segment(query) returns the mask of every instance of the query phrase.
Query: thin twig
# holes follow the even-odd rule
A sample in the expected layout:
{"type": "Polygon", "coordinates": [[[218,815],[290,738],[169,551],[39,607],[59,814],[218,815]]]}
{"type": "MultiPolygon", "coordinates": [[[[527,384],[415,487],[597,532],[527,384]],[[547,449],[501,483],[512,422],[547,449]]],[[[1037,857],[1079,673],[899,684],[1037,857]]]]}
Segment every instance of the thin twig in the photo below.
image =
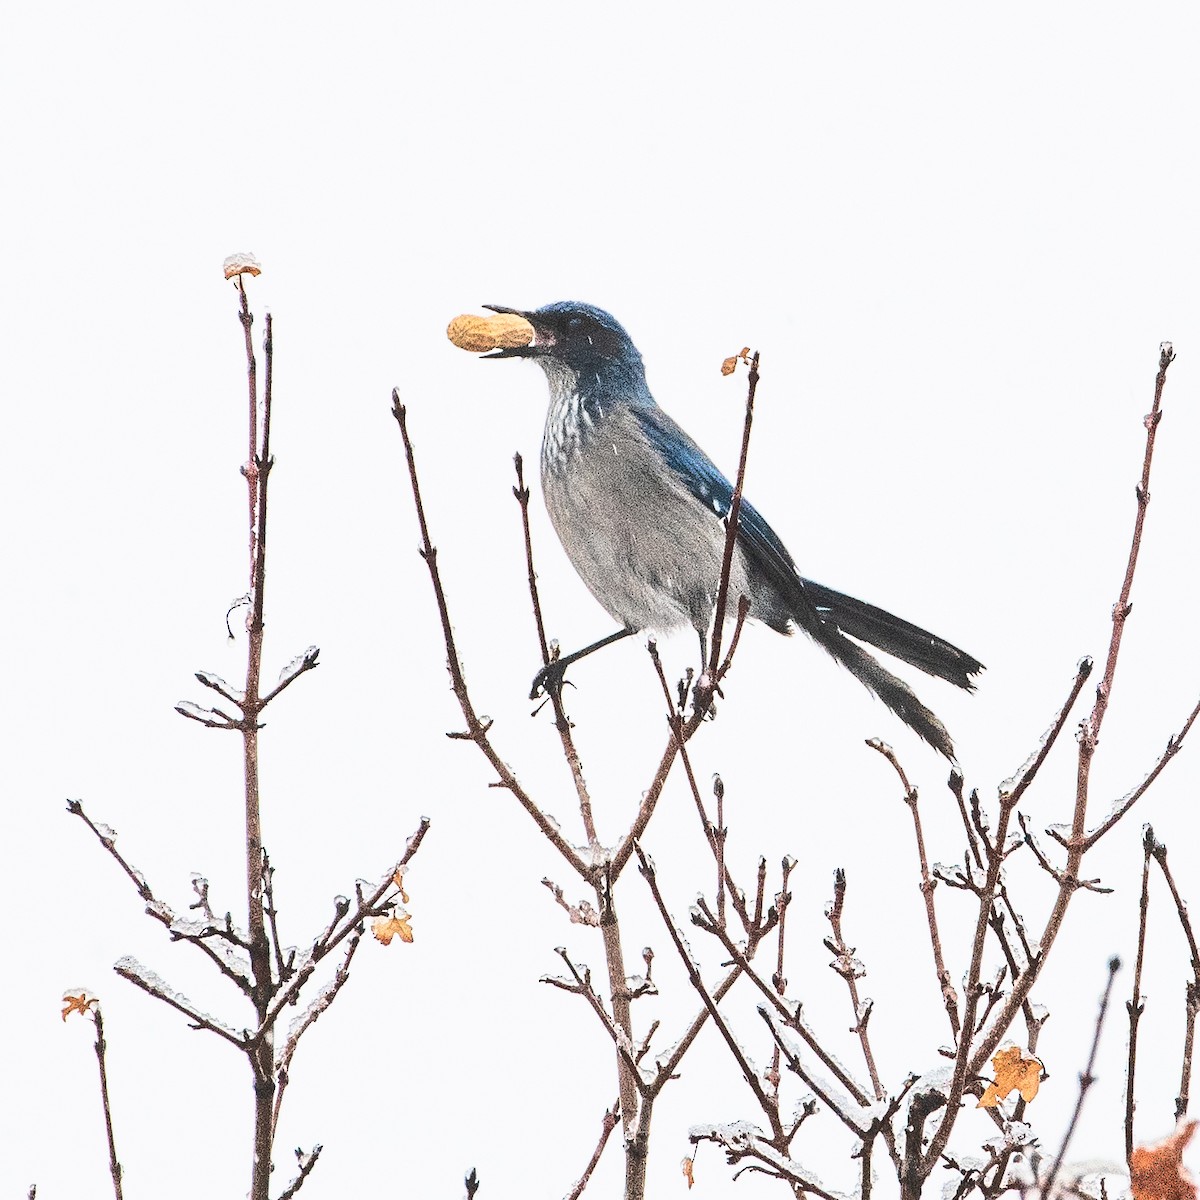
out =
{"type": "Polygon", "coordinates": [[[1182,897],[1167,861],[1167,846],[1161,842],[1155,842],[1150,852],[1160,869],[1169,888],[1190,951],[1193,979],[1186,985],[1185,998],[1185,1032],[1182,1059],[1180,1089],[1177,1098],[1175,1116],[1177,1123],[1187,1111],[1189,1100],[1195,1025],[1200,1001],[1200,953],[1185,902],[1182,897]]]}
{"type": "Polygon", "coordinates": [[[689,1133],[689,1140],[698,1147],[700,1141],[710,1141],[725,1151],[726,1161],[732,1165],[751,1158],[751,1163],[733,1174],[735,1182],[743,1173],[761,1174],[788,1184],[790,1194],[804,1198],[813,1197],[819,1200],[846,1200],[843,1195],[828,1190],[796,1161],[777,1149],[751,1127],[738,1125],[734,1126],[705,1126],[694,1129],[689,1133]]]}
{"type": "MultiPolygon", "coordinates": [[[[790,904],[791,896],[788,886],[791,873],[796,864],[796,860],[786,855],[781,863],[781,889],[777,895],[775,907],[778,914],[778,925],[776,966],[771,982],[780,1001],[786,993],[787,981],[784,971],[785,959],[786,916],[790,904]]],[[[780,1051],[777,1044],[772,1050],[772,1061],[768,1077],[773,1084],[775,1101],[778,1105],[781,1082],[780,1051]]],[[[869,1147],[864,1148],[869,1158],[869,1147]]],[[[723,912],[721,918],[724,924],[723,912]]]]}
{"type": "Polygon", "coordinates": [[[288,967],[285,962],[279,936],[278,923],[278,913],[275,901],[273,882],[274,869],[270,864],[268,856],[263,851],[262,874],[264,889],[264,911],[267,919],[275,960],[276,979],[282,983],[288,967]]]}
{"type": "Polygon", "coordinates": [[[1034,779],[1065,726],[1076,701],[1093,669],[1093,658],[1085,656],[1077,663],[1075,680],[1066,700],[1049,728],[1043,735],[1034,751],[1013,776],[1001,785],[1001,790],[1013,797],[1014,803],[1018,803],[1034,779]]]}
{"type": "Polygon", "coordinates": [[[1143,852],[1144,856],[1139,911],[1139,926],[1133,983],[1131,999],[1125,1003],[1130,1027],[1129,1031],[1126,1088],[1125,1117],[1125,1162],[1129,1161],[1134,1148],[1134,1126],[1136,1058],[1139,1022],[1146,1006],[1141,994],[1141,985],[1146,939],[1149,897],[1149,867],[1155,840],[1152,827],[1148,823],[1143,830],[1143,852]]]}
{"type": "Polygon", "coordinates": [[[1143,781],[1128,793],[1115,805],[1107,818],[1086,837],[1085,850],[1090,848],[1120,821],[1145,793],[1180,749],[1185,738],[1200,715],[1200,700],[1187,717],[1179,732],[1168,739],[1167,746],[1143,781]]]}
{"type": "Polygon", "coordinates": [[[865,1008],[860,1000],[856,981],[861,965],[854,956],[854,948],[847,945],[843,936],[841,922],[847,885],[845,870],[839,867],[834,872],[834,899],[825,912],[832,928],[832,937],[825,939],[824,945],[835,955],[835,961],[829,965],[846,981],[852,1004],[855,1024],[850,1030],[858,1036],[876,1100],[882,1100],[886,1094],[875,1063],[868,1032],[868,1021],[871,1009],[869,1003],[865,1008]]]}
{"type": "MultiPolygon", "coordinates": [[[[170,907],[158,899],[140,871],[131,865],[115,847],[116,834],[106,826],[96,824],[85,811],[80,800],[67,800],[68,811],[83,821],[132,882],[139,896],[146,904],[145,912],[165,926],[174,940],[187,942],[199,948],[226,978],[235,984],[246,995],[251,995],[252,981],[249,960],[234,951],[249,949],[247,941],[235,934],[231,927],[223,928],[217,925],[198,931],[183,930],[176,926],[176,916],[170,907]],[[208,944],[209,937],[227,944],[224,954],[208,944]]],[[[207,883],[201,900],[206,914],[213,919],[207,900],[207,883]]]]}
{"type": "MultiPolygon", "coordinates": [[[[991,927],[1005,957],[1011,976],[1015,979],[1032,959],[1033,953],[1024,929],[1023,918],[1016,912],[1002,875],[997,892],[1005,912],[993,908],[990,918],[991,927]],[[1019,960],[1006,931],[1005,911],[1021,948],[1023,958],[1019,960]]],[[[959,771],[953,770],[947,783],[957,802],[957,806],[967,837],[967,846],[964,861],[965,878],[972,879],[971,860],[981,872],[983,868],[982,843],[989,856],[993,852],[969,817],[963,794],[963,777],[959,771]]],[[[1036,1042],[1041,1024],[1027,998],[1022,1008],[1032,1049],[1036,1042]]],[[[1062,715],[1062,721],[1084,681],[1077,677],[1077,685],[1062,715]]],[[[972,792],[972,806],[978,806],[978,793],[972,792]]]]}
{"type": "Polygon", "coordinates": [[[103,1020],[100,1005],[97,1001],[91,1011],[96,1030],[95,1050],[98,1059],[100,1087],[109,1155],[110,1172],[114,1190],[115,1200],[122,1200],[122,1168],[117,1156],[106,1070],[106,1042],[104,1037],[103,1020]]]}
{"type": "Polygon", "coordinates": [[[251,1038],[248,1031],[238,1032],[211,1016],[202,1012],[183,997],[162,987],[156,977],[142,968],[136,961],[127,957],[117,961],[113,968],[116,973],[187,1017],[195,1030],[203,1029],[216,1034],[243,1051],[251,1038]]]}
{"type": "Polygon", "coordinates": [[[283,1048],[277,1058],[275,1069],[277,1083],[272,1118],[272,1141],[276,1135],[282,1100],[290,1080],[291,1065],[301,1037],[330,1006],[348,979],[350,964],[361,942],[362,933],[357,930],[348,943],[333,977],[322,989],[303,1014],[289,1031],[283,1048]]]}
{"type": "Polygon", "coordinates": [[[713,639],[707,669],[715,687],[722,640],[724,619],[728,603],[729,587],[734,549],[736,543],[746,470],[756,391],[759,380],[760,354],[756,351],[750,360],[743,432],[738,469],[726,521],[727,527],[720,578],[714,615],[713,639]]]}
{"type": "Polygon", "coordinates": [[[1188,1110],[1194,1046],[1197,1017],[1200,1012],[1200,980],[1194,979],[1187,983],[1185,993],[1185,1031],[1181,1067],[1181,1078],[1180,1089],[1176,1102],[1176,1121],[1181,1120],[1188,1110]]]}
{"type": "Polygon", "coordinates": [[[774,1014],[761,1004],[757,1010],[780,1049],[785,1063],[819,1099],[824,1104],[860,1139],[866,1140],[868,1133],[856,1120],[849,1107],[839,1102],[820,1079],[808,1072],[795,1050],[787,1045],[780,1030],[775,1023],[774,1014]]]}
{"type": "Polygon", "coordinates": [[[749,930],[749,917],[743,904],[738,904],[738,890],[728,871],[724,857],[725,832],[723,818],[724,785],[718,774],[714,776],[713,789],[717,802],[718,817],[715,823],[709,818],[686,746],[684,717],[678,708],[672,707],[671,693],[655,643],[651,641],[649,649],[661,689],[668,706],[668,723],[675,735],[677,748],[689,788],[700,819],[702,829],[718,868],[717,898],[718,910],[723,916],[726,884],[733,897],[733,902],[745,928],[749,930]]]}
{"type": "Polygon", "coordinates": [[[566,1200],[579,1200],[589,1181],[602,1155],[611,1134],[619,1121],[619,1099],[604,1115],[599,1139],[584,1172],[573,1188],[567,1195],[566,1200]]]}
{"type": "Polygon", "coordinates": [[[911,812],[916,840],[920,871],[920,888],[924,901],[937,981],[949,1020],[953,1038],[957,1041],[961,1029],[957,994],[949,971],[946,966],[938,927],[934,895],[936,883],[930,872],[920,818],[917,789],[911,785],[903,768],[891,747],[877,738],[867,740],[867,745],[881,754],[890,762],[899,777],[904,794],[904,799],[911,812]]]}
{"type": "Polygon", "coordinates": [[[449,610],[437,564],[437,551],[432,543],[420,490],[413,445],[408,432],[406,407],[400,402],[398,390],[394,389],[392,395],[394,416],[402,436],[421,538],[420,553],[430,573],[448,657],[447,666],[453,690],[467,723],[466,738],[476,743],[496,773],[500,785],[510,791],[533,820],[543,835],[583,878],[591,878],[589,867],[529,796],[493,747],[488,736],[489,723],[482,722],[476,713],[465,680],[456,646],[449,610]]]}
{"type": "Polygon", "coordinates": [[[94,823],[84,810],[82,801],[67,799],[67,808],[70,813],[79,817],[93,833],[104,847],[117,862],[132,882],[143,900],[151,902],[154,898],[153,893],[140,872],[136,868],[132,867],[115,847],[115,834],[110,829],[106,832],[94,823]]]}
{"type": "MultiPolygon", "coordinates": [[[[542,976],[542,982],[583,997],[601,1022],[617,1050],[618,1054],[628,1069],[628,1084],[644,1096],[648,1093],[648,1086],[638,1070],[634,1048],[626,1030],[608,1011],[593,985],[589,968],[579,966],[572,960],[565,947],[560,946],[555,949],[571,974],[573,982],[550,976],[542,976]]],[[[623,1085],[626,1078],[622,1075],[623,1085]]]]}
{"type": "MultiPolygon", "coordinates": [[[[563,751],[575,786],[584,828],[589,844],[598,844],[598,837],[593,817],[590,794],[583,773],[581,759],[573,741],[572,726],[563,708],[561,688],[549,688],[548,692],[555,716],[555,726],[560,736],[563,751]]],[[[542,663],[547,666],[551,660],[551,653],[546,636],[534,562],[529,512],[530,491],[524,480],[522,455],[516,453],[514,460],[517,482],[512,491],[520,509],[528,582],[542,663]]]]}
{"type": "Polygon", "coordinates": [[[310,646],[285,667],[277,684],[260,699],[258,708],[260,713],[277,697],[303,675],[318,666],[319,647],[310,646]]]}
{"type": "Polygon", "coordinates": [[[1130,597],[1150,495],[1149,487],[1152,460],[1157,430],[1162,418],[1161,400],[1168,368],[1174,358],[1174,349],[1168,341],[1160,346],[1160,360],[1152,408],[1143,421],[1147,432],[1141,477],[1136,489],[1137,509],[1125,573],[1118,598],[1112,612],[1113,629],[1103,678],[1097,690],[1096,704],[1088,724],[1089,740],[1094,744],[1098,738],[1111,696],[1124,625],[1131,610],[1130,597]]]}
{"type": "MultiPolygon", "coordinates": [[[[994,898],[997,892],[1010,819],[1014,809],[1012,795],[1002,793],[993,848],[989,848],[989,864],[984,886],[980,894],[978,915],[965,987],[965,1000],[962,1021],[963,1032],[959,1039],[948,1097],[944,1098],[946,1113],[919,1162],[912,1162],[912,1154],[919,1154],[923,1141],[923,1122],[942,1105],[920,1106],[921,1126],[914,1135],[911,1129],[907,1144],[904,1173],[901,1181],[905,1200],[919,1196],[922,1183],[939,1159],[948,1139],[969,1079],[980,1070],[973,1065],[970,1052],[976,1024],[979,1003],[984,991],[981,985],[981,974],[984,951],[994,898]]],[[[1014,1005],[1004,1029],[1020,1007],[1019,1003],[1014,1005]]],[[[1036,973],[1032,963],[1024,977],[1030,978],[1036,973]]],[[[920,1097],[914,1097],[913,1106],[917,1106],[920,1097]]]]}
{"type": "Polygon", "coordinates": [[[1100,1038],[1116,976],[1121,964],[1120,959],[1114,956],[1107,964],[1108,977],[1100,1003],[1091,1047],[1085,1069],[1079,1076],[1079,1088],[1075,1106],[1060,1147],[1049,1173],[1042,1184],[1041,1195],[1044,1200],[1052,1194],[1054,1182],[1064,1161],[1069,1144],[1077,1126],[1087,1092],[1095,1081],[1094,1070],[1100,1038]]]}
{"type": "Polygon", "coordinates": [[[1200,951],[1190,919],[1186,903],[1181,895],[1167,861],[1167,845],[1156,840],[1151,849],[1152,856],[1159,867],[1167,884],[1174,902],[1180,923],[1188,944],[1193,972],[1200,978],[1200,951]]]}
{"type": "MultiPolygon", "coordinates": [[[[713,791],[716,802],[716,818],[712,842],[717,869],[716,905],[719,918],[723,924],[725,920],[726,882],[726,872],[725,851],[727,836],[724,815],[724,805],[725,787],[720,774],[713,774],[713,791]]],[[[782,963],[783,947],[781,926],[780,937],[780,974],[782,974],[782,963]]]]}
{"type": "Polygon", "coordinates": [[[283,1009],[295,1002],[301,989],[314,972],[320,961],[356,930],[357,926],[369,916],[376,915],[383,897],[394,884],[394,874],[407,864],[417,852],[430,826],[430,818],[422,817],[417,829],[408,840],[404,854],[367,896],[361,899],[352,911],[349,902],[335,906],[335,916],[313,942],[304,961],[287,984],[275,992],[269,1009],[252,1038],[257,1044],[268,1036],[283,1009]]]}
{"type": "Polygon", "coordinates": [[[514,456],[514,465],[518,483],[512,490],[521,510],[523,535],[528,579],[539,646],[543,664],[550,663],[550,650],[543,619],[533,560],[531,532],[528,515],[530,496],[530,491],[524,480],[522,455],[518,452],[514,456]]]}
{"type": "Polygon", "coordinates": [[[278,1200],[291,1200],[298,1192],[315,1167],[323,1149],[322,1144],[317,1144],[306,1154],[297,1149],[296,1154],[299,1166],[299,1172],[288,1187],[280,1195],[278,1200]]]}
{"type": "Polygon", "coordinates": [[[795,1032],[859,1105],[866,1108],[871,1102],[866,1090],[854,1080],[833,1055],[822,1047],[816,1036],[801,1018],[802,1006],[793,1001],[791,1005],[786,1004],[769,982],[760,976],[738,946],[733,941],[724,927],[719,925],[704,900],[697,900],[698,913],[704,920],[703,924],[693,916],[693,922],[719,939],[732,960],[761,992],[780,1020],[795,1032]]]}
{"type": "MultiPolygon", "coordinates": [[[[614,882],[628,862],[636,844],[645,833],[678,752],[688,743],[703,723],[709,710],[710,692],[707,701],[703,696],[695,703],[691,717],[682,725],[669,716],[672,734],[656,768],[651,783],[643,794],[641,805],[629,830],[623,837],[613,853],[609,870],[614,882]]],[[[726,656],[711,682],[712,691],[717,688],[729,669],[749,608],[745,598],[739,605],[738,622],[726,656]]],[[[652,658],[657,655],[653,642],[649,648],[652,658]]]]}
{"type": "Polygon", "coordinates": [[[639,845],[637,851],[641,872],[649,887],[657,908],[691,984],[697,992],[713,1023],[720,1033],[772,1129],[773,1139],[781,1152],[785,1150],[784,1133],[780,1120],[777,1101],[766,1091],[759,1073],[751,1065],[718,1008],[668,911],[657,881],[657,874],[652,862],[639,845]]]}

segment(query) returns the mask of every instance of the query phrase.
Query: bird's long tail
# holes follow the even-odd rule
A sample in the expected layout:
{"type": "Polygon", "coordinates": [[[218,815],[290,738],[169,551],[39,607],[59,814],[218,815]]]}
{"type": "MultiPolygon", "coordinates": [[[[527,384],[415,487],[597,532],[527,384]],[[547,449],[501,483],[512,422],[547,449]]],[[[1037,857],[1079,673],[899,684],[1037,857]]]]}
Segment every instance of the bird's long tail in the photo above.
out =
{"type": "Polygon", "coordinates": [[[906,683],[888,671],[869,653],[841,632],[832,622],[818,621],[805,628],[816,641],[923,739],[952,762],[956,761],[952,739],[945,727],[935,714],[923,705],[906,683]]]}
{"type": "Polygon", "coordinates": [[[975,689],[971,676],[983,670],[983,665],[968,654],[942,639],[884,610],[805,578],[802,589],[825,625],[831,623],[844,634],[873,646],[923,671],[967,690],[975,689]]]}
{"type": "Polygon", "coordinates": [[[971,691],[974,686],[971,676],[984,669],[977,660],[942,639],[879,608],[805,579],[800,589],[792,589],[791,619],[859,680],[916,733],[951,761],[956,761],[953,744],[946,728],[933,712],[924,706],[907,684],[884,667],[854,639],[858,639],[932,675],[971,691]]]}

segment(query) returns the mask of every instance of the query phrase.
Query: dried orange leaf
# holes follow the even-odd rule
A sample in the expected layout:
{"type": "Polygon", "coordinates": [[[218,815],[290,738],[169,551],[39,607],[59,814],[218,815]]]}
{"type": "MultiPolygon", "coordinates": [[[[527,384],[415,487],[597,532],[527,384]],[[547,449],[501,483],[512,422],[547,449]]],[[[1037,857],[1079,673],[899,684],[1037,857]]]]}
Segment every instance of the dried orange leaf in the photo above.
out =
{"type": "Polygon", "coordinates": [[[681,1170],[687,1181],[687,1185],[690,1191],[694,1184],[693,1167],[694,1159],[686,1157],[681,1161],[681,1170]]]}
{"type": "Polygon", "coordinates": [[[751,360],[750,357],[750,348],[747,346],[742,348],[740,352],[723,360],[721,369],[722,375],[727,376],[733,373],[736,369],[739,360],[749,364],[751,360]]]}
{"type": "Polygon", "coordinates": [[[1129,1162],[1133,1200],[1196,1200],[1198,1194],[1196,1182],[1190,1172],[1182,1163],[1182,1153],[1195,1132],[1197,1121],[1182,1121],[1171,1136],[1158,1143],[1133,1149],[1129,1162]]]}
{"type": "Polygon", "coordinates": [[[409,897],[403,885],[405,871],[405,867],[399,867],[395,872],[393,876],[393,883],[397,887],[401,901],[406,904],[409,902],[409,897]]]}
{"type": "Polygon", "coordinates": [[[501,348],[516,348],[527,345],[533,340],[534,328],[528,321],[516,314],[496,314],[487,318],[471,314],[463,314],[453,319],[447,328],[447,336],[454,345],[465,350],[478,353],[501,348]]]}
{"type": "Polygon", "coordinates": [[[376,939],[385,945],[389,945],[393,938],[397,936],[405,943],[413,943],[414,937],[409,923],[411,919],[409,914],[397,911],[387,918],[379,918],[372,922],[372,932],[376,939]]]}
{"type": "Polygon", "coordinates": [[[255,256],[248,252],[240,252],[229,256],[224,261],[223,267],[225,279],[229,279],[242,274],[247,274],[254,276],[261,274],[261,265],[255,256]]]}
{"type": "Polygon", "coordinates": [[[98,1004],[98,998],[83,989],[72,989],[64,993],[62,998],[64,1005],[61,1018],[65,1021],[72,1012],[77,1012],[82,1015],[87,1015],[91,1008],[98,1004]]]}
{"type": "Polygon", "coordinates": [[[976,1106],[994,1108],[1015,1089],[1026,1102],[1031,1102],[1039,1091],[1042,1063],[1036,1058],[1025,1059],[1019,1047],[1013,1046],[1000,1051],[993,1057],[992,1062],[996,1077],[994,1082],[990,1083],[976,1106]]]}

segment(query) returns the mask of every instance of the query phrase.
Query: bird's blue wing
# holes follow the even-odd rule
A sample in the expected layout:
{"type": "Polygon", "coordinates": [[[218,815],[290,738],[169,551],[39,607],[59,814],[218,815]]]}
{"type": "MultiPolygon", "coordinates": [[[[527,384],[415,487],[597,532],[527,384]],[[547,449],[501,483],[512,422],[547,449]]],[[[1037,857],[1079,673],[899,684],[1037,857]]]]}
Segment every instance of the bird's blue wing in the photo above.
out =
{"type": "MultiPolygon", "coordinates": [[[[693,496],[720,521],[727,517],[732,502],[733,486],[699,446],[662,408],[639,408],[632,411],[650,442],[665,464],[680,480],[693,496]]],[[[739,510],[738,538],[749,558],[784,594],[796,598],[804,587],[794,561],[782,541],[754,506],[743,497],[739,510]]]]}

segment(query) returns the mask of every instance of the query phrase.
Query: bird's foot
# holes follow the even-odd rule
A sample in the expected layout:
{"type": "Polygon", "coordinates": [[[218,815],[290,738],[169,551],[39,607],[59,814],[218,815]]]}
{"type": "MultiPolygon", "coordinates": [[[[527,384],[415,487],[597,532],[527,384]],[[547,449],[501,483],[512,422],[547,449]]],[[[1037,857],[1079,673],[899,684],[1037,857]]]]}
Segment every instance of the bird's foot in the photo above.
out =
{"type": "Polygon", "coordinates": [[[535,700],[544,695],[551,699],[561,703],[562,688],[566,683],[565,672],[568,662],[560,660],[554,660],[543,667],[534,678],[529,696],[529,700],[535,700]]]}

